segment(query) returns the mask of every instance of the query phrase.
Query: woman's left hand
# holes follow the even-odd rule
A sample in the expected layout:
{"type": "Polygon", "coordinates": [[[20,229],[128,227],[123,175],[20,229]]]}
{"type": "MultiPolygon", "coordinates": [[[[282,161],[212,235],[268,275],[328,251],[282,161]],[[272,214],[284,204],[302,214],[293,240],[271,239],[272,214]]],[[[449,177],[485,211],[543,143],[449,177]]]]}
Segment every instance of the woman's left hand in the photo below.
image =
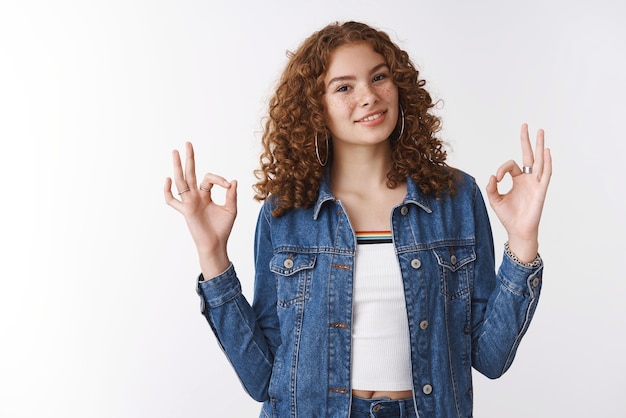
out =
{"type": "Polygon", "coordinates": [[[509,249],[523,262],[530,262],[536,257],[538,250],[538,231],[540,219],[552,171],[552,162],[550,150],[544,147],[544,132],[540,129],[537,134],[534,153],[530,141],[527,123],[521,126],[522,168],[513,160],[508,161],[499,167],[495,175],[491,176],[486,188],[487,195],[491,206],[508,233],[509,249]],[[506,194],[500,194],[497,185],[508,172],[512,179],[512,187],[506,194]]]}

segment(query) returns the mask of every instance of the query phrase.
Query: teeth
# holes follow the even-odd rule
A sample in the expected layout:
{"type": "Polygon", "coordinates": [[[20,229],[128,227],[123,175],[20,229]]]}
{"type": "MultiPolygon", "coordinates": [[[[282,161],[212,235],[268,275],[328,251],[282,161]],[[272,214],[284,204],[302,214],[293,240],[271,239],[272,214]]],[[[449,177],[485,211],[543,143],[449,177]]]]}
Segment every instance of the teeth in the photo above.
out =
{"type": "Polygon", "coordinates": [[[381,113],[370,116],[363,119],[360,121],[370,121],[375,120],[382,116],[383,115],[382,111],[381,113]]]}

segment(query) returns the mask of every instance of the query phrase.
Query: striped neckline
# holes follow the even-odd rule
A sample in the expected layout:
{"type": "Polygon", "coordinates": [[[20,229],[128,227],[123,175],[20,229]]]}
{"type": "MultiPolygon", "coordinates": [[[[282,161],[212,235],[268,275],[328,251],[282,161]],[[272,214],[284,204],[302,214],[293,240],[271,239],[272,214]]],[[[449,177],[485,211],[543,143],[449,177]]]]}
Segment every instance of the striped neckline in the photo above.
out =
{"type": "Polygon", "coordinates": [[[357,244],[371,244],[392,243],[392,236],[391,231],[356,231],[357,244]]]}

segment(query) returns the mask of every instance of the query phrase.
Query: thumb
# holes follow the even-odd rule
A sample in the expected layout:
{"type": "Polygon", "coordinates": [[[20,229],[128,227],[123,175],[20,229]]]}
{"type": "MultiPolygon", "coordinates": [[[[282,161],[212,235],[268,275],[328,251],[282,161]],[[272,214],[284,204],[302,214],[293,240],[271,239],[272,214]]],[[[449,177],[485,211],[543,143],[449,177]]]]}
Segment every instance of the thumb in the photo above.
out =
{"type": "Polygon", "coordinates": [[[500,200],[501,196],[498,192],[497,185],[497,180],[495,176],[491,175],[489,179],[488,183],[486,187],[487,196],[489,201],[492,206],[498,201],[500,200]]]}

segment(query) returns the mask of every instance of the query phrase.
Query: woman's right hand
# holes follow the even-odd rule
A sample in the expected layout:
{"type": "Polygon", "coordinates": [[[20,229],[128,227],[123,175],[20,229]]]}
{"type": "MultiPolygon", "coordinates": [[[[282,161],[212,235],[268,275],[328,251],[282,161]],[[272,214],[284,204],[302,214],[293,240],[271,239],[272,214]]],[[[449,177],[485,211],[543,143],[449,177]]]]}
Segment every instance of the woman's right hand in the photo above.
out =
{"type": "Polygon", "coordinates": [[[234,180],[230,182],[220,176],[213,174],[206,174],[199,185],[196,179],[194,153],[192,143],[186,142],[186,157],[184,170],[181,162],[180,153],[176,150],[172,151],[174,174],[174,181],[180,200],[176,199],[172,193],[172,179],[168,177],[165,182],[164,193],[166,203],[183,215],[197,249],[203,276],[207,279],[213,278],[227,269],[230,264],[227,253],[227,243],[237,214],[236,195],[237,184],[234,180]],[[226,193],[224,205],[218,205],[211,199],[211,189],[215,184],[226,189],[226,193]]]}

